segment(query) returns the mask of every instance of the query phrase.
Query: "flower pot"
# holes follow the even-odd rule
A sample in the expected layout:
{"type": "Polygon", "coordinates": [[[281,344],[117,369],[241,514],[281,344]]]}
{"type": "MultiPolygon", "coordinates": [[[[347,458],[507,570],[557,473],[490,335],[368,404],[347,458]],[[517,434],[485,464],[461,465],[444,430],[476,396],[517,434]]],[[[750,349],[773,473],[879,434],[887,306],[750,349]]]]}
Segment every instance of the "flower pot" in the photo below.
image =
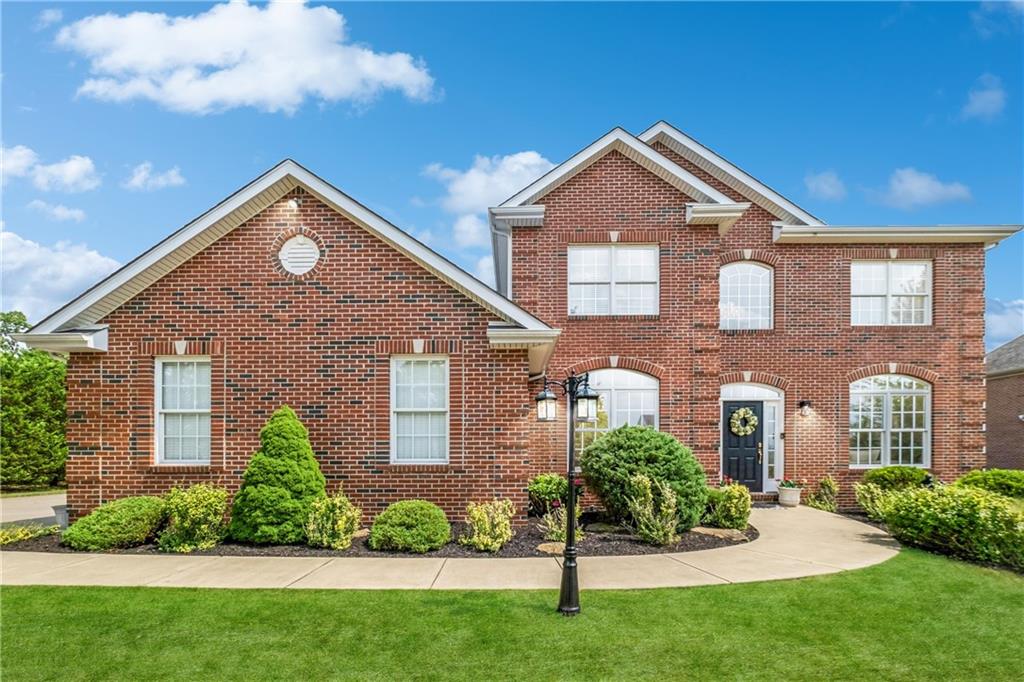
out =
{"type": "Polygon", "coordinates": [[[57,525],[62,529],[66,529],[68,526],[68,513],[66,505],[59,505],[55,506],[52,506],[57,525]]]}
{"type": "Polygon", "coordinates": [[[778,489],[779,501],[780,505],[784,507],[794,507],[799,506],[802,489],[797,487],[783,487],[778,489]]]}

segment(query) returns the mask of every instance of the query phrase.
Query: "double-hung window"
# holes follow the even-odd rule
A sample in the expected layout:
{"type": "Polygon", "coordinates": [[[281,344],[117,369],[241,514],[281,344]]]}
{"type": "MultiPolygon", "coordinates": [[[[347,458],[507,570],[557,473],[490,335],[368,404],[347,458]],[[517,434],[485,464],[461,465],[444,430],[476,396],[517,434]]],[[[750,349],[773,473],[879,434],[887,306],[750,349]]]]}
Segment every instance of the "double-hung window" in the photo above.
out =
{"type": "Polygon", "coordinates": [[[176,357],[156,359],[156,461],[160,464],[206,464],[210,463],[211,389],[211,364],[208,357],[176,357]]]}
{"type": "Polygon", "coordinates": [[[855,326],[882,325],[931,325],[932,266],[930,261],[897,261],[855,261],[851,263],[851,324],[855,326]]]}
{"type": "Polygon", "coordinates": [[[431,356],[411,356],[407,357],[393,357],[391,361],[391,462],[400,464],[447,463],[449,458],[449,366],[447,357],[431,356]]]}
{"type": "Polygon", "coordinates": [[[851,467],[868,467],[893,465],[930,466],[930,413],[931,385],[913,377],[889,374],[872,376],[857,381],[850,385],[849,451],[851,467]]]}
{"type": "Polygon", "coordinates": [[[570,246],[568,250],[569,314],[576,316],[628,315],[656,315],[659,309],[659,247],[655,245],[597,245],[591,246],[570,246]]]}

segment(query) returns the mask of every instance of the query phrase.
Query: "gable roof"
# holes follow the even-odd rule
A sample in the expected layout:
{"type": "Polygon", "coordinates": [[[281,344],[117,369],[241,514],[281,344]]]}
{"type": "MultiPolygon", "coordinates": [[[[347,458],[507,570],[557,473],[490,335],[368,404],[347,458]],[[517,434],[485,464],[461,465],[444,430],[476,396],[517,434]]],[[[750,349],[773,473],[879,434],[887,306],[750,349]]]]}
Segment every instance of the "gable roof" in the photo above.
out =
{"type": "Polygon", "coordinates": [[[616,127],[583,149],[501,204],[500,208],[530,205],[598,160],[611,151],[618,151],[699,202],[729,204],[735,201],[697,177],[620,127],[616,127]]]}
{"type": "Polygon", "coordinates": [[[522,329],[539,332],[539,336],[556,336],[558,332],[485,284],[291,159],[286,159],[266,172],[166,238],[35,325],[22,339],[31,344],[34,337],[52,336],[56,333],[94,329],[101,319],[208,246],[254,216],[295,187],[302,186],[313,195],[505,321],[522,329]]]}
{"type": "Polygon", "coordinates": [[[1024,372],[1024,334],[989,352],[986,356],[986,373],[989,377],[1024,372]]]}
{"type": "Polygon", "coordinates": [[[756,203],[788,223],[808,225],[824,225],[823,221],[811,214],[766,185],[665,121],[659,121],[638,136],[641,141],[648,144],[659,142],[679,154],[731,188],[750,194],[756,203]]]}

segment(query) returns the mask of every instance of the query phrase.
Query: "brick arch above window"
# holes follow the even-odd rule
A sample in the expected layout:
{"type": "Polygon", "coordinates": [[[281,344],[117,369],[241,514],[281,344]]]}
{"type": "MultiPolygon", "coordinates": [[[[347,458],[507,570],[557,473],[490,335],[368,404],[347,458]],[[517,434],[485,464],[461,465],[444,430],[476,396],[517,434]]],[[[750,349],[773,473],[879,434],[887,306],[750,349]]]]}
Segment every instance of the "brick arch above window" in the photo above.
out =
{"type": "Polygon", "coordinates": [[[719,256],[720,265],[724,265],[736,262],[752,261],[775,268],[780,264],[781,260],[777,253],[763,249],[736,249],[721,253],[719,256]]]}
{"type": "Polygon", "coordinates": [[[661,380],[666,372],[665,368],[645,360],[623,356],[604,356],[580,361],[566,368],[567,372],[576,374],[603,369],[621,369],[630,370],[646,374],[661,380]]]}
{"type": "Polygon", "coordinates": [[[740,383],[753,383],[767,385],[788,392],[791,384],[790,380],[780,376],[766,372],[760,371],[733,371],[722,373],[719,378],[721,385],[740,383]]]}
{"type": "Polygon", "coordinates": [[[904,363],[877,363],[853,370],[846,375],[847,382],[851,383],[871,376],[887,374],[896,374],[909,376],[923,380],[933,385],[941,379],[940,375],[932,370],[916,365],[904,363]]]}

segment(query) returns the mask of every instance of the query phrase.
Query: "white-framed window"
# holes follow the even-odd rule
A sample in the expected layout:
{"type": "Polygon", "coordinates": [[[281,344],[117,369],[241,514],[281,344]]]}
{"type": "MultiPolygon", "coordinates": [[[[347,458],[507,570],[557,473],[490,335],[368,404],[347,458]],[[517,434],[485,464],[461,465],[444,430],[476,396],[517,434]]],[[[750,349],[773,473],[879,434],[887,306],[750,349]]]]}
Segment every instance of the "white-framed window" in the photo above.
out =
{"type": "Polygon", "coordinates": [[[589,384],[599,395],[597,422],[576,424],[576,447],[579,452],[606,431],[625,425],[639,425],[657,428],[659,419],[659,382],[655,377],[631,370],[617,369],[602,369],[588,372],[589,384]]]}
{"type": "Polygon", "coordinates": [[[155,371],[156,463],[161,464],[206,464],[210,463],[211,389],[211,363],[209,357],[189,356],[156,358],[155,371]]]}
{"type": "Polygon", "coordinates": [[[884,325],[931,325],[932,267],[931,261],[914,261],[894,260],[890,261],[852,261],[851,266],[851,324],[855,326],[884,325]]]}
{"type": "Polygon", "coordinates": [[[569,314],[579,316],[624,315],[653,315],[659,312],[659,247],[655,245],[594,245],[590,246],[569,246],[568,251],[568,287],[569,314]]]}
{"type": "Polygon", "coordinates": [[[771,329],[773,325],[773,269],[768,266],[751,262],[736,262],[720,267],[720,328],[728,330],[753,329],[771,329]]]}
{"type": "Polygon", "coordinates": [[[868,377],[855,382],[850,387],[849,439],[850,467],[857,468],[897,465],[929,467],[930,463],[931,387],[927,382],[904,375],[887,374],[868,377]]]}
{"type": "Polygon", "coordinates": [[[396,356],[391,358],[391,462],[399,464],[426,464],[447,463],[449,459],[449,364],[447,356],[396,356]]]}

